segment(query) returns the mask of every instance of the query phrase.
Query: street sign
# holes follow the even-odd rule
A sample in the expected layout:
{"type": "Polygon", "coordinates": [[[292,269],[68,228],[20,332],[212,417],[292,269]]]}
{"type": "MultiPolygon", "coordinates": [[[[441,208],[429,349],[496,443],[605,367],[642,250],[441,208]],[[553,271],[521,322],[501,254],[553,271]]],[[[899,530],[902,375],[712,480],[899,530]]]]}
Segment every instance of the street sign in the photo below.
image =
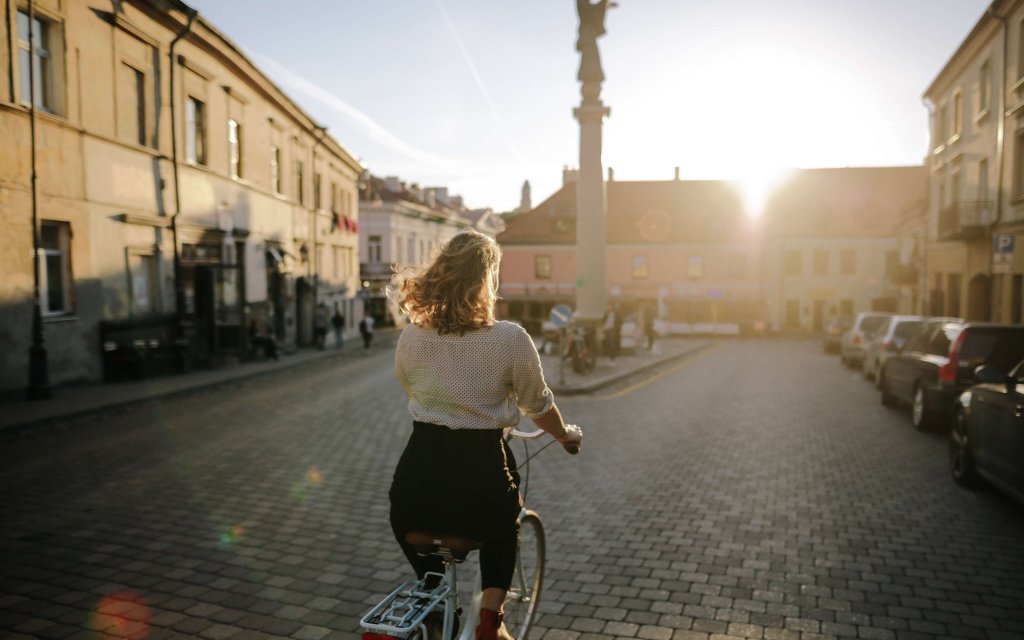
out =
{"type": "Polygon", "coordinates": [[[993,253],[1013,253],[1015,246],[1015,234],[997,234],[993,236],[993,253]]]}
{"type": "Polygon", "coordinates": [[[550,315],[550,322],[556,326],[554,327],[560,329],[567,326],[572,318],[573,312],[569,306],[564,304],[559,304],[552,308],[550,315]]]}

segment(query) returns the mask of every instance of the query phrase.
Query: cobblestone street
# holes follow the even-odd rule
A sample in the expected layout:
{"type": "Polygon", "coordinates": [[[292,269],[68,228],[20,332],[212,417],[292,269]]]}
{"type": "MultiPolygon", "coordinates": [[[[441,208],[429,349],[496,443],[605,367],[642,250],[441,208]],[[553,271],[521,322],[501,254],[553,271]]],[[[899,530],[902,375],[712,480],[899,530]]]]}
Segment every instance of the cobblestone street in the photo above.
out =
{"type": "MultiPolygon", "coordinates": [[[[548,534],[548,566],[540,619],[531,640],[598,640],[615,637],[671,640],[745,638],[1024,639],[1024,507],[993,490],[965,491],[949,480],[944,435],[915,433],[904,411],[881,407],[876,390],[811,342],[736,340],[593,394],[559,399],[562,413],[585,428],[585,450],[576,458],[550,447],[534,460],[527,503],[542,515],[548,534]]],[[[219,388],[4,439],[0,448],[0,540],[4,553],[0,592],[0,636],[7,638],[357,638],[359,616],[409,572],[389,529],[387,491],[391,473],[411,428],[388,348],[367,356],[353,354],[219,388]]]]}

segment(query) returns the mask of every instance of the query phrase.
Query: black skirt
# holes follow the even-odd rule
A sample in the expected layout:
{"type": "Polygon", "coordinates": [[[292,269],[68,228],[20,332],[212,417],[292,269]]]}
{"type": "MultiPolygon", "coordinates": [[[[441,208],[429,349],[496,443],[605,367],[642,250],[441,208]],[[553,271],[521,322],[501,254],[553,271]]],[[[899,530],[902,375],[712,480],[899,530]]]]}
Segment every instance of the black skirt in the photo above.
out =
{"type": "Polygon", "coordinates": [[[391,522],[396,538],[420,577],[427,571],[440,571],[440,564],[436,558],[420,558],[404,540],[405,533],[411,530],[426,530],[438,533],[465,535],[481,542],[481,569],[484,589],[490,586],[508,589],[514,564],[518,531],[517,520],[522,505],[518,489],[519,478],[514,457],[502,438],[502,430],[452,430],[445,426],[414,422],[413,432],[396,468],[390,492],[391,506],[391,522]]]}

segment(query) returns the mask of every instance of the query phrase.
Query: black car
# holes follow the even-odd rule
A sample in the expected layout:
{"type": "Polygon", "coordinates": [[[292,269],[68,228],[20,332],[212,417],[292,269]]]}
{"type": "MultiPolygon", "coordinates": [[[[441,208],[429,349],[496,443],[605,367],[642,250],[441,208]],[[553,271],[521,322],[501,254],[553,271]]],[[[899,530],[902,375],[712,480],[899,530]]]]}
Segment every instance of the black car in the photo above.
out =
{"type": "Polygon", "coordinates": [[[928,320],[918,333],[911,337],[900,351],[886,360],[880,374],[879,386],[882,404],[889,406],[901,403],[910,403],[912,423],[918,429],[948,425],[954,405],[960,393],[976,382],[974,369],[984,364],[999,366],[1005,371],[1024,358],[1024,326],[977,323],[964,323],[958,319],[942,318],[928,320]]]}
{"type": "Polygon", "coordinates": [[[994,365],[980,366],[976,372],[978,383],[967,390],[958,399],[950,432],[949,447],[950,470],[955,481],[965,486],[974,486],[982,477],[1019,500],[1024,501],[1024,361],[1008,372],[994,365]]]}

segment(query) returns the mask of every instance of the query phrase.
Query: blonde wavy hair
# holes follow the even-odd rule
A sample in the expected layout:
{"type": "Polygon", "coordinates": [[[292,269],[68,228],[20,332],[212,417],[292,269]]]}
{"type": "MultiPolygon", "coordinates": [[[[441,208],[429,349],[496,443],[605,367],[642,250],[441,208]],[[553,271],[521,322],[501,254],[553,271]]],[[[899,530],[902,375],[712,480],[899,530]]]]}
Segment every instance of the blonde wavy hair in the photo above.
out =
{"type": "Polygon", "coordinates": [[[494,325],[494,307],[497,299],[498,279],[501,250],[493,238],[474,230],[466,230],[455,235],[439,252],[429,264],[417,272],[397,277],[397,303],[402,312],[408,314],[410,321],[419,326],[435,329],[438,333],[463,335],[468,331],[494,325]]]}

